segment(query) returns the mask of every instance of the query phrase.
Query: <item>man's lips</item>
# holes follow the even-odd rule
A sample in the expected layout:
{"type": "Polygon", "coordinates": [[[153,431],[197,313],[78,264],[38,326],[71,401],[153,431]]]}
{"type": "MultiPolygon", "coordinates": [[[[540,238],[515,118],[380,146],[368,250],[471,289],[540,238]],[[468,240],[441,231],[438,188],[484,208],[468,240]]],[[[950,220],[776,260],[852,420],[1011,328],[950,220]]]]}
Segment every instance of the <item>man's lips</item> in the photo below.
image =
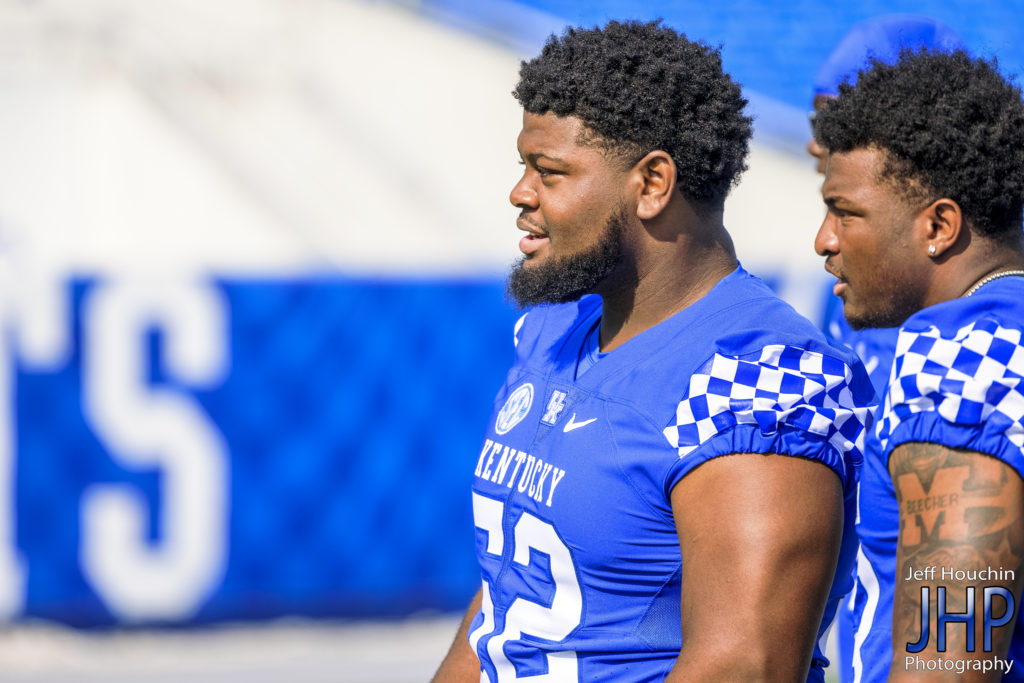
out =
{"type": "Polygon", "coordinates": [[[519,245],[521,252],[530,257],[548,243],[549,239],[546,233],[538,227],[534,225],[521,216],[516,222],[518,228],[529,233],[520,240],[519,245]]]}
{"type": "Polygon", "coordinates": [[[837,278],[837,282],[833,286],[833,291],[834,295],[839,296],[846,290],[848,284],[840,271],[832,267],[830,263],[826,262],[825,269],[829,274],[837,278]]]}

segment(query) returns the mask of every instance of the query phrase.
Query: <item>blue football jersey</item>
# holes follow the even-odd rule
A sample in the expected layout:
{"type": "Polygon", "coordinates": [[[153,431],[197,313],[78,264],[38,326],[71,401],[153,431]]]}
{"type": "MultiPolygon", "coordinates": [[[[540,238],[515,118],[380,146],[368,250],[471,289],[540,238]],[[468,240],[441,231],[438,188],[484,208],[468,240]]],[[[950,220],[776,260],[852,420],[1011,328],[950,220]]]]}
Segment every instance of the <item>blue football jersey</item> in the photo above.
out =
{"type": "MultiPolygon", "coordinates": [[[[848,585],[856,545],[853,529],[853,489],[873,393],[866,374],[853,355],[829,346],[819,331],[780,300],[759,280],[738,268],[695,304],[596,359],[591,345],[600,321],[601,301],[595,295],[570,304],[535,308],[516,324],[516,360],[496,400],[485,440],[476,461],[472,494],[478,559],[482,570],[483,602],[469,629],[469,643],[480,658],[485,681],[661,681],[672,666],[682,645],[680,606],[681,556],[670,500],[672,487],[698,465],[720,455],[736,453],[776,453],[818,460],[842,480],[848,506],[840,570],[829,600],[826,625],[848,585]]],[[[816,650],[809,680],[822,680],[825,658],[816,650]]]]}
{"type": "MultiPolygon", "coordinates": [[[[895,351],[899,328],[866,328],[858,330],[853,330],[845,319],[842,300],[832,293],[833,282],[829,281],[827,286],[825,310],[822,328],[830,342],[852,350],[862,362],[869,375],[877,396],[882,397],[887,385],[895,351]]],[[[855,589],[840,605],[836,617],[837,662],[833,663],[840,683],[849,683],[854,680],[853,658],[855,633],[854,602],[855,589]]],[[[875,432],[868,430],[865,452],[869,452],[877,446],[872,443],[875,432]]],[[[853,571],[855,579],[857,574],[856,566],[866,561],[861,551],[853,571]]]]}
{"type": "Polygon", "coordinates": [[[827,338],[834,344],[846,347],[854,351],[861,360],[871,379],[877,395],[881,396],[885,391],[894,355],[899,328],[866,328],[858,330],[852,329],[846,320],[843,311],[842,300],[832,294],[833,283],[829,281],[825,312],[822,328],[827,338]]]}
{"type": "MultiPolygon", "coordinates": [[[[858,529],[862,547],[855,607],[856,632],[854,658],[856,681],[885,681],[893,658],[892,619],[896,572],[899,511],[887,460],[896,446],[909,442],[928,442],[980,452],[999,458],[1024,476],[1024,395],[1020,383],[1024,376],[1024,279],[1004,278],[986,285],[971,297],[956,299],[926,308],[910,317],[900,330],[892,370],[873,436],[869,438],[862,475],[858,529]]],[[[1024,681],[1024,623],[1018,610],[1009,658],[1015,663],[1005,681],[1024,681]]]]}

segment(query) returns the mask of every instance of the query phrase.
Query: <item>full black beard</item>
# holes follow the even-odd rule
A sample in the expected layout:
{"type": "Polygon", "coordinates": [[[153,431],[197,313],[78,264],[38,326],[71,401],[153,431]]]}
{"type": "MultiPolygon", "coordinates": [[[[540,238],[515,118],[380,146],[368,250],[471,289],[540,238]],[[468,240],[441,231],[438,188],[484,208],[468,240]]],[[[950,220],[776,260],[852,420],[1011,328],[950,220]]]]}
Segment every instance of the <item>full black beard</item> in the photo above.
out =
{"type": "Polygon", "coordinates": [[[609,276],[622,261],[623,249],[622,243],[626,214],[624,208],[609,218],[597,243],[587,251],[550,260],[546,263],[528,269],[524,268],[525,257],[514,264],[507,279],[507,293],[521,309],[545,303],[564,303],[576,300],[583,296],[594,292],[596,287],[609,276]]]}

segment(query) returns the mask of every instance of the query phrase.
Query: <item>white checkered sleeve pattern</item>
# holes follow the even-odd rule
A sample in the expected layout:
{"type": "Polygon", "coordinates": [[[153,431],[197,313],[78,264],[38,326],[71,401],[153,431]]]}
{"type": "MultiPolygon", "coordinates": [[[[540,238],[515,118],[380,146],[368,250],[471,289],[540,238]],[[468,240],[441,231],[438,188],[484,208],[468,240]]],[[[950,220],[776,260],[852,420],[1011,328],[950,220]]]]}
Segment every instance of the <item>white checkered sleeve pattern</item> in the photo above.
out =
{"type": "Polygon", "coordinates": [[[877,427],[877,435],[885,453],[894,430],[912,414],[933,410],[950,423],[965,425],[983,424],[1002,432],[1017,448],[1024,447],[1024,395],[1021,384],[1024,374],[1024,347],[1021,343],[1021,330],[1001,327],[997,321],[987,318],[960,328],[952,339],[943,338],[935,326],[921,332],[901,331],[882,415],[877,427]]]}
{"type": "Polygon", "coordinates": [[[845,456],[850,454],[857,461],[862,457],[865,433],[871,419],[871,405],[856,406],[850,387],[853,375],[850,367],[838,359],[808,350],[786,345],[768,345],[758,352],[738,357],[715,354],[691,379],[686,393],[677,408],[675,423],[665,429],[664,433],[670,444],[677,448],[680,457],[686,456],[715,435],[739,424],[755,424],[764,436],[775,435],[782,424],[822,436],[845,456]]]}

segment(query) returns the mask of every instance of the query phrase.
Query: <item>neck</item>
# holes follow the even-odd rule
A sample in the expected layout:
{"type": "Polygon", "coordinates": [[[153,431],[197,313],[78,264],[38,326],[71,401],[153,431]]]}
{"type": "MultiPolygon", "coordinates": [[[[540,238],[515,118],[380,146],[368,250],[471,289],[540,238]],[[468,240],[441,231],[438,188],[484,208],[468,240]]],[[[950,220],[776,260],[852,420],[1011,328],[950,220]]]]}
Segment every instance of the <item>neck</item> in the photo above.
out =
{"type": "Polygon", "coordinates": [[[936,269],[933,280],[936,284],[932,295],[925,305],[931,305],[963,296],[991,278],[1005,272],[1024,270],[1024,248],[1019,242],[1007,243],[973,238],[975,243],[962,254],[943,263],[936,269]]]}
{"type": "Polygon", "coordinates": [[[717,282],[734,270],[738,264],[731,239],[722,224],[722,212],[709,217],[699,217],[691,211],[681,228],[667,229],[662,226],[649,224],[643,225],[643,239],[634,244],[626,264],[605,290],[600,292],[603,301],[600,343],[601,351],[611,351],[637,335],[683,310],[705,296],[717,282]]]}

